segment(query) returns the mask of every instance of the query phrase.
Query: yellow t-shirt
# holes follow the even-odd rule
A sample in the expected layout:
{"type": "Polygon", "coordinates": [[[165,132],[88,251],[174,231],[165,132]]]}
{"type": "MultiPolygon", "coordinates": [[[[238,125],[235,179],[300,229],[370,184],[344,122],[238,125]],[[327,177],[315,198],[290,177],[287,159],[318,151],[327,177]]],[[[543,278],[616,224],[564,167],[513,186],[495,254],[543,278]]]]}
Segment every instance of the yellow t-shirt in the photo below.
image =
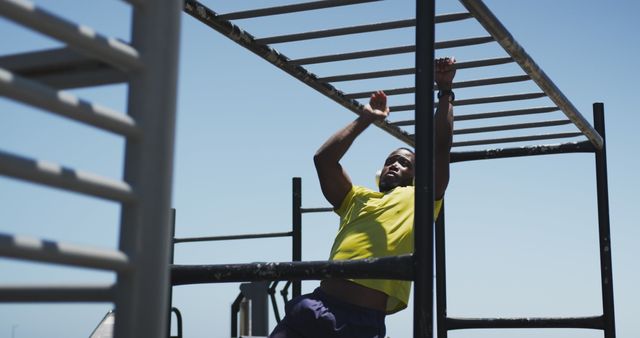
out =
{"type": "MultiPolygon", "coordinates": [[[[330,253],[330,260],[344,260],[391,256],[413,253],[414,247],[413,225],[414,221],[414,186],[397,187],[386,193],[378,192],[359,186],[353,186],[336,212],[340,217],[340,227],[330,253]]],[[[394,313],[407,307],[411,284],[411,281],[372,279],[358,279],[352,281],[367,287],[383,292],[388,295],[387,313],[394,313]]],[[[438,216],[443,200],[436,200],[434,207],[434,218],[438,216]]]]}

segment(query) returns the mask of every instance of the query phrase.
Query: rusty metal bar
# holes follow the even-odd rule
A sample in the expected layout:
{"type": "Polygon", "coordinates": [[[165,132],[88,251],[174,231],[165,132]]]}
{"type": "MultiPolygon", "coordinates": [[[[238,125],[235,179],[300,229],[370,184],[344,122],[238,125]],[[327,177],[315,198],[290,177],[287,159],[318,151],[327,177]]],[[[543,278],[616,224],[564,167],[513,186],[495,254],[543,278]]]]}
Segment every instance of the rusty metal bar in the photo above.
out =
{"type": "Polygon", "coordinates": [[[538,85],[547,95],[583,133],[598,148],[602,148],[603,144],[602,138],[597,132],[573,105],[539,66],[535,62],[482,1],[478,0],[459,0],[469,12],[471,12],[478,21],[495,39],[504,49],[538,85]]]}
{"type": "Polygon", "coordinates": [[[319,1],[288,5],[266,8],[243,11],[236,12],[218,15],[218,18],[222,20],[233,20],[244,19],[267,16],[277,15],[305,11],[329,8],[371,2],[380,1],[382,0],[323,0],[319,1]]]}
{"type": "Polygon", "coordinates": [[[325,261],[285,262],[274,262],[239,264],[200,265],[173,265],[171,269],[171,277],[172,285],[179,285],[251,281],[286,280],[318,280],[330,277],[347,278],[388,279],[413,280],[413,260],[411,255],[378,258],[374,258],[355,260],[325,261]]]}
{"type": "Polygon", "coordinates": [[[572,142],[560,144],[528,146],[513,148],[502,148],[476,151],[456,152],[451,152],[451,163],[469,161],[518,157],[571,153],[590,153],[595,151],[595,148],[591,142],[587,141],[583,141],[581,142],[572,142]]]}
{"type": "Polygon", "coordinates": [[[528,136],[503,138],[493,139],[479,140],[469,141],[453,142],[453,147],[471,146],[476,145],[494,144],[516,142],[538,140],[556,139],[563,138],[568,138],[580,136],[584,134],[577,132],[571,133],[560,133],[528,136]]]}

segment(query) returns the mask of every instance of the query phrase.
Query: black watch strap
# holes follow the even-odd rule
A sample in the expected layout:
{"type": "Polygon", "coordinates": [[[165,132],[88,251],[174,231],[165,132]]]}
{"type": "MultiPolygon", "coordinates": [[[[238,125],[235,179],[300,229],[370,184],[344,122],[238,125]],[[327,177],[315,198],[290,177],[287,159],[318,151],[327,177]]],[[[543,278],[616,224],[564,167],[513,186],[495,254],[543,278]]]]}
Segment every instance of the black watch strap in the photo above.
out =
{"type": "Polygon", "coordinates": [[[455,100],[455,96],[454,92],[450,89],[442,89],[438,92],[437,96],[439,100],[442,96],[446,95],[450,96],[450,98],[449,102],[454,102],[455,100]]]}

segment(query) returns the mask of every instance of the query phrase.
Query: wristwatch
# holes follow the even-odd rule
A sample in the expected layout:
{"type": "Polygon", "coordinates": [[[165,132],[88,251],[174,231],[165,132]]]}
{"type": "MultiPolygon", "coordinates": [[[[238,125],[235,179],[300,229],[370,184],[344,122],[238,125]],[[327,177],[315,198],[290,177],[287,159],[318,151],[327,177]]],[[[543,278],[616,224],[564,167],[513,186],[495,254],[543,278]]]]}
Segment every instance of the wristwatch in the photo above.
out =
{"type": "Polygon", "coordinates": [[[450,96],[449,102],[454,102],[455,100],[455,96],[454,92],[450,89],[440,89],[437,95],[438,100],[439,98],[440,100],[442,96],[446,95],[450,96]]]}

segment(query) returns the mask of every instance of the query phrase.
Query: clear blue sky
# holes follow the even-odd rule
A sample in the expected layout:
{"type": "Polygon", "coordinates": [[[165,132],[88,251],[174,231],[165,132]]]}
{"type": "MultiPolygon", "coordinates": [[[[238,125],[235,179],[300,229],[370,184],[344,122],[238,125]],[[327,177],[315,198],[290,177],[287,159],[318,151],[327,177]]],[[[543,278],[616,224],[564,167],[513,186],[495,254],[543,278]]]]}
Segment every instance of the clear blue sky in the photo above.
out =
{"type": "MultiPolygon", "coordinates": [[[[354,115],[204,25],[183,15],[173,204],[177,209],[177,237],[287,231],[291,223],[291,176],[302,176],[304,207],[326,206],[319,189],[310,157],[327,136],[353,119],[354,115]]],[[[586,316],[600,314],[600,300],[594,160],[592,154],[571,154],[453,164],[447,197],[448,315],[476,317],[586,316]]],[[[590,122],[592,102],[604,102],[606,111],[613,264],[618,338],[640,337],[637,319],[640,243],[637,215],[640,164],[635,136],[640,119],[635,106],[640,72],[634,63],[640,53],[638,14],[640,3],[631,0],[597,1],[486,1],[487,5],[590,122]]],[[[0,177],[0,232],[112,248],[117,246],[119,205],[0,177]]],[[[121,138],[0,98],[0,149],[115,178],[121,178],[124,142],[121,138]]],[[[87,337],[112,304],[0,304],[0,337],[10,337],[14,327],[16,337],[87,337]]],[[[229,308],[238,291],[238,283],[174,287],[174,304],[183,312],[186,337],[229,337],[229,308]]],[[[303,15],[285,26],[279,17],[238,23],[258,37],[414,17],[412,0],[394,0],[372,6],[353,6],[319,20],[303,15]]],[[[176,247],[177,264],[208,264],[290,260],[290,242],[284,238],[220,243],[181,244],[176,247]]],[[[123,1],[43,0],[37,3],[74,21],[92,26],[102,33],[128,40],[130,10],[123,1]]],[[[114,274],[0,259],[0,284],[59,283],[103,283],[114,281],[114,274]]],[[[343,162],[355,183],[374,187],[374,174],[387,154],[402,143],[373,126],[358,139],[343,162]]],[[[412,29],[390,35],[358,36],[318,42],[319,50],[302,43],[276,47],[292,58],[350,50],[352,40],[375,49],[412,43],[412,29]]],[[[338,222],[334,215],[310,214],[303,217],[303,260],[326,260],[338,222]]],[[[0,55],[59,46],[59,43],[0,19],[0,55]]],[[[598,331],[578,330],[453,331],[450,337],[602,337],[598,331]]],[[[310,67],[313,72],[325,75],[384,68],[412,59],[411,55],[390,59],[310,67]]],[[[71,91],[81,97],[124,111],[126,98],[124,85],[71,91]]],[[[407,310],[386,319],[390,338],[411,337],[412,311],[407,310]]],[[[277,1],[233,1],[211,0],[204,2],[219,13],[272,5],[277,1]]],[[[340,85],[347,90],[370,90],[410,85],[410,78],[340,85]]],[[[436,40],[464,37],[464,33],[444,27],[436,40]]],[[[438,5],[439,14],[462,10],[455,0],[438,5]]],[[[460,71],[458,81],[492,76],[460,71]]],[[[436,52],[466,61],[455,49],[436,52]]],[[[460,89],[456,98],[474,97],[477,92],[460,89]]],[[[305,282],[302,289],[311,291],[318,282],[305,282]]],[[[402,104],[406,97],[391,97],[391,104],[402,104]]],[[[409,119],[400,111],[391,120],[409,119]]],[[[471,36],[485,35],[477,26],[471,36]]]]}

